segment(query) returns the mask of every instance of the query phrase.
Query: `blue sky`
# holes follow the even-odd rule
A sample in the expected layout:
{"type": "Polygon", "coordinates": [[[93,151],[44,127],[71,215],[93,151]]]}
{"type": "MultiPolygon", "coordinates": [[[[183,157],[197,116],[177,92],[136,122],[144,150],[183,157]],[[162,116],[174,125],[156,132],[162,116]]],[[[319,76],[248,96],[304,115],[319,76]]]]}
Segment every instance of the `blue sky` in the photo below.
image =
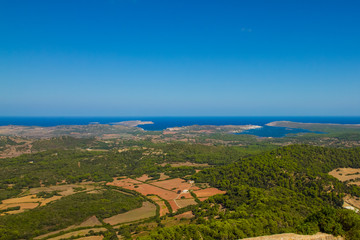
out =
{"type": "Polygon", "coordinates": [[[338,0],[280,0],[223,1],[201,0],[164,1],[152,0],[31,0],[0,0],[0,116],[223,116],[295,115],[360,116],[360,1],[338,0]]]}

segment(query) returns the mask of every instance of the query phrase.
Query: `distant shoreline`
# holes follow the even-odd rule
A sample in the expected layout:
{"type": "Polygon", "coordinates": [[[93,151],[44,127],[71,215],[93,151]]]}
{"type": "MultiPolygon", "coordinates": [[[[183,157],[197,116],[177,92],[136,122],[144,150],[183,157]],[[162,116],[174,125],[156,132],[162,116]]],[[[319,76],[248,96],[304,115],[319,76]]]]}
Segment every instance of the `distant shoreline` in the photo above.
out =
{"type": "Polygon", "coordinates": [[[305,123],[301,122],[283,121],[277,121],[266,124],[266,126],[277,127],[284,127],[299,128],[303,128],[307,126],[309,127],[310,126],[332,126],[337,127],[335,126],[342,127],[360,127],[360,124],[352,124],[328,123],[305,123]]]}
{"type": "Polygon", "coordinates": [[[7,126],[11,125],[18,126],[31,126],[48,127],[75,125],[104,124],[112,125],[114,123],[129,122],[133,124],[120,124],[126,126],[134,126],[143,125],[140,127],[147,131],[161,131],[168,128],[189,126],[196,125],[214,125],[218,126],[227,125],[253,125],[264,126],[271,123],[285,121],[301,123],[333,124],[360,124],[360,117],[290,117],[267,117],[263,116],[261,117],[0,117],[0,126],[7,126]]]}
{"type": "Polygon", "coordinates": [[[131,127],[136,127],[140,125],[154,124],[154,122],[150,121],[133,120],[131,121],[125,121],[110,123],[112,125],[121,125],[131,127]]]}

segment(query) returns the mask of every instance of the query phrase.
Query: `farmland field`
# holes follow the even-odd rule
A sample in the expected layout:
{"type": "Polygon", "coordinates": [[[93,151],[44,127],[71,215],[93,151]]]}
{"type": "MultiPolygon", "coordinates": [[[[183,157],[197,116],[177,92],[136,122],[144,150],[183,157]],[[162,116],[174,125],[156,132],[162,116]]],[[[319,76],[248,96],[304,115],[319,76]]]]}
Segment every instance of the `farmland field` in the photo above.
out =
{"type": "Polygon", "coordinates": [[[156,212],[156,207],[155,205],[151,203],[146,201],[145,203],[144,201],[142,207],[123,213],[113,216],[109,218],[105,218],[103,221],[110,224],[111,225],[115,225],[128,222],[131,222],[155,216],[156,212]]]}
{"type": "Polygon", "coordinates": [[[207,189],[203,189],[195,191],[193,192],[196,194],[198,198],[207,198],[214,195],[219,194],[224,194],[227,192],[223,191],[222,191],[216,188],[205,188],[207,189]]]}
{"type": "MultiPolygon", "coordinates": [[[[113,191],[104,189],[102,192],[89,194],[90,193],[82,192],[67,196],[43,206],[31,210],[16,214],[10,215],[0,216],[0,223],[7,231],[13,235],[15,239],[30,238],[50,232],[66,228],[73,225],[79,224],[89,219],[89,217],[96,215],[105,218],[140,207],[142,203],[142,199],[136,197],[123,194],[117,191],[113,191]]],[[[94,219],[89,222],[94,223],[94,219]]]]}
{"type": "Polygon", "coordinates": [[[48,187],[44,187],[32,188],[22,193],[22,197],[12,198],[3,200],[0,206],[0,210],[13,207],[20,206],[20,210],[8,211],[7,213],[11,214],[15,214],[23,212],[29,209],[33,209],[40,206],[44,206],[49,203],[62,198],[62,197],[71,195],[77,193],[75,192],[80,192],[94,189],[99,188],[91,184],[70,184],[68,185],[59,185],[48,187]],[[50,197],[44,198],[37,194],[46,193],[50,193],[56,191],[56,195],[50,197]],[[75,191],[75,189],[80,189],[80,191],[75,191]]]}
{"type": "Polygon", "coordinates": [[[38,198],[34,195],[28,195],[28,196],[17,198],[7,199],[2,201],[2,204],[0,204],[0,210],[2,210],[8,208],[19,206],[21,208],[18,210],[12,211],[6,212],[10,214],[15,214],[23,212],[29,209],[33,209],[43,204],[44,201],[49,202],[60,198],[62,197],[56,196],[48,199],[38,198]]]}
{"type": "Polygon", "coordinates": [[[188,181],[178,178],[167,180],[154,181],[150,183],[144,183],[134,179],[128,178],[123,178],[117,179],[115,178],[113,182],[107,183],[107,185],[122,187],[127,189],[136,191],[144,195],[156,195],[163,199],[167,200],[174,212],[175,211],[186,206],[196,204],[195,200],[194,200],[189,191],[193,191],[202,200],[206,200],[207,198],[216,194],[224,194],[225,192],[215,188],[211,188],[201,189],[188,181]]]}
{"type": "Polygon", "coordinates": [[[100,236],[90,236],[78,238],[78,240],[102,240],[104,238],[101,234],[100,236]]]}
{"type": "Polygon", "coordinates": [[[181,208],[191,205],[196,205],[196,201],[192,198],[193,199],[177,199],[175,200],[178,206],[181,208]]]}
{"type": "Polygon", "coordinates": [[[150,195],[152,196],[147,196],[159,205],[160,211],[160,216],[163,216],[167,214],[168,212],[169,214],[169,210],[166,205],[165,202],[156,195],[150,195]]]}
{"type": "Polygon", "coordinates": [[[96,232],[94,233],[103,231],[104,232],[108,230],[105,228],[92,228],[88,229],[85,229],[72,232],[67,233],[56,237],[50,238],[47,240],[57,240],[71,238],[73,236],[84,236],[90,232],[91,231],[96,232]]]}
{"type": "Polygon", "coordinates": [[[48,236],[54,235],[61,232],[62,231],[69,231],[73,229],[81,228],[82,227],[86,227],[101,226],[102,224],[97,218],[96,216],[93,216],[91,217],[80,224],[70,226],[64,229],[59,230],[55,231],[39,236],[38,236],[33,239],[40,239],[44,238],[48,236]]]}
{"type": "Polygon", "coordinates": [[[176,198],[177,194],[175,192],[168,190],[163,189],[152,185],[140,182],[139,181],[128,178],[125,179],[117,180],[112,181],[114,182],[107,183],[107,185],[110,185],[122,187],[127,189],[134,190],[146,196],[146,195],[151,194],[159,195],[161,197],[165,199],[172,199],[176,198]]]}
{"type": "Polygon", "coordinates": [[[187,190],[191,190],[189,189],[195,190],[199,189],[198,187],[194,186],[187,181],[179,178],[177,178],[168,180],[153,182],[152,184],[157,186],[163,188],[176,192],[180,190],[180,191],[187,190]]]}
{"type": "Polygon", "coordinates": [[[337,169],[332,170],[334,171],[329,172],[329,174],[343,182],[346,181],[350,181],[349,183],[353,184],[360,185],[360,169],[356,168],[339,168],[337,169]]]}

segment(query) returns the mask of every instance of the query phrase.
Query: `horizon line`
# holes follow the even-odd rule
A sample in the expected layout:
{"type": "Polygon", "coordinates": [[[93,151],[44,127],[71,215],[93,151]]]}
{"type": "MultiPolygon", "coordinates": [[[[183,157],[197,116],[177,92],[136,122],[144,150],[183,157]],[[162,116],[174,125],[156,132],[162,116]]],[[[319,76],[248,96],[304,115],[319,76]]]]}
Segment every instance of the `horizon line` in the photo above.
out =
{"type": "Polygon", "coordinates": [[[12,115],[1,116],[0,114],[0,118],[17,118],[15,117],[24,118],[30,117],[37,118],[88,118],[92,117],[107,118],[119,118],[150,117],[202,117],[360,117],[360,115],[130,115],[126,116],[106,115],[100,115],[96,116],[92,115],[78,115],[80,116],[72,115],[34,115],[28,116],[16,115],[10,116],[12,115]]]}

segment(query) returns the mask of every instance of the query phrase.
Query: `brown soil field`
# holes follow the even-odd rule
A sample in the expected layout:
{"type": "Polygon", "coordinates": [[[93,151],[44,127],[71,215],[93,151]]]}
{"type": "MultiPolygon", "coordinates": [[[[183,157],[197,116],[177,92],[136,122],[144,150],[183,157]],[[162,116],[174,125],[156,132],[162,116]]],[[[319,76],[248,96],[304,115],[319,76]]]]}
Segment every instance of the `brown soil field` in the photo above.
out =
{"type": "MultiPolygon", "coordinates": [[[[140,181],[128,178],[119,178],[121,179],[116,179],[112,182],[106,184],[110,185],[119,186],[127,189],[134,190],[144,195],[153,194],[158,196],[168,201],[174,212],[178,209],[195,203],[194,199],[189,192],[177,194],[178,191],[180,191],[192,189],[202,202],[207,199],[207,198],[216,194],[224,194],[225,192],[215,188],[200,189],[199,187],[195,186],[184,180],[179,178],[161,181],[151,182],[153,183],[148,184],[140,182],[140,181]],[[186,199],[180,199],[183,195],[186,199]]],[[[161,213],[164,214],[164,212],[161,213]]]]}
{"type": "Polygon", "coordinates": [[[197,204],[195,200],[193,198],[191,199],[177,199],[175,200],[178,206],[181,208],[191,205],[195,205],[197,204]]]}
{"type": "Polygon", "coordinates": [[[136,221],[142,219],[151,217],[156,215],[156,206],[153,204],[149,202],[143,202],[143,206],[139,208],[129,211],[125,213],[119,214],[109,218],[107,218],[103,220],[105,223],[109,223],[111,225],[115,225],[128,222],[136,221]]]}
{"type": "Polygon", "coordinates": [[[111,183],[107,183],[107,185],[110,185],[119,186],[127,189],[134,190],[144,195],[153,194],[157,195],[164,199],[168,200],[169,199],[174,199],[178,196],[177,195],[176,193],[168,190],[162,189],[152,185],[139,182],[139,181],[127,178],[128,179],[115,180],[111,183]]]}
{"type": "Polygon", "coordinates": [[[179,190],[183,191],[184,190],[190,190],[190,189],[194,190],[198,190],[199,188],[195,186],[194,186],[185,180],[179,178],[175,178],[175,179],[166,180],[162,181],[154,182],[152,184],[160,187],[163,188],[176,192],[179,190]]]}
{"type": "Polygon", "coordinates": [[[156,202],[159,205],[160,209],[160,216],[163,216],[167,214],[168,212],[169,214],[169,210],[166,205],[164,201],[157,196],[155,195],[151,196],[149,196],[149,198],[156,202]]]}
{"type": "Polygon", "coordinates": [[[348,168],[340,168],[336,169],[332,170],[334,171],[329,172],[330,175],[340,180],[341,181],[345,181],[353,179],[360,178],[360,169],[348,168]]]}
{"type": "Polygon", "coordinates": [[[243,240],[343,240],[343,238],[341,237],[335,237],[331,235],[323,233],[318,233],[314,235],[301,235],[290,233],[286,233],[284,234],[280,234],[264,236],[251,238],[246,238],[243,240]]]}
{"type": "Polygon", "coordinates": [[[142,182],[140,182],[140,181],[129,178],[114,178],[114,181],[107,184],[112,185],[116,184],[116,186],[126,187],[126,186],[130,187],[136,184],[142,184],[142,182]]]}
{"type": "Polygon", "coordinates": [[[172,208],[172,209],[174,212],[177,211],[178,208],[179,210],[180,206],[181,205],[177,206],[179,205],[172,199],[167,201],[169,202],[169,203],[172,208]]]}
{"type": "Polygon", "coordinates": [[[217,194],[224,194],[227,192],[218,189],[216,188],[205,188],[207,189],[203,189],[195,191],[194,192],[197,196],[199,198],[209,197],[217,194]]]}
{"type": "Polygon", "coordinates": [[[101,240],[105,237],[101,236],[89,236],[87,237],[83,237],[76,239],[79,240],[101,240]]]}
{"type": "Polygon", "coordinates": [[[63,235],[52,238],[49,238],[49,240],[57,240],[71,238],[73,236],[85,236],[88,232],[92,230],[92,231],[97,232],[103,231],[107,231],[107,229],[105,228],[90,228],[92,229],[87,229],[75,231],[73,232],[67,233],[63,235]]]}
{"type": "Polygon", "coordinates": [[[148,184],[145,184],[141,185],[137,188],[135,190],[143,194],[144,195],[153,194],[158,195],[162,198],[167,199],[165,200],[172,199],[173,199],[177,197],[177,194],[171,191],[162,189],[148,184]]]}

